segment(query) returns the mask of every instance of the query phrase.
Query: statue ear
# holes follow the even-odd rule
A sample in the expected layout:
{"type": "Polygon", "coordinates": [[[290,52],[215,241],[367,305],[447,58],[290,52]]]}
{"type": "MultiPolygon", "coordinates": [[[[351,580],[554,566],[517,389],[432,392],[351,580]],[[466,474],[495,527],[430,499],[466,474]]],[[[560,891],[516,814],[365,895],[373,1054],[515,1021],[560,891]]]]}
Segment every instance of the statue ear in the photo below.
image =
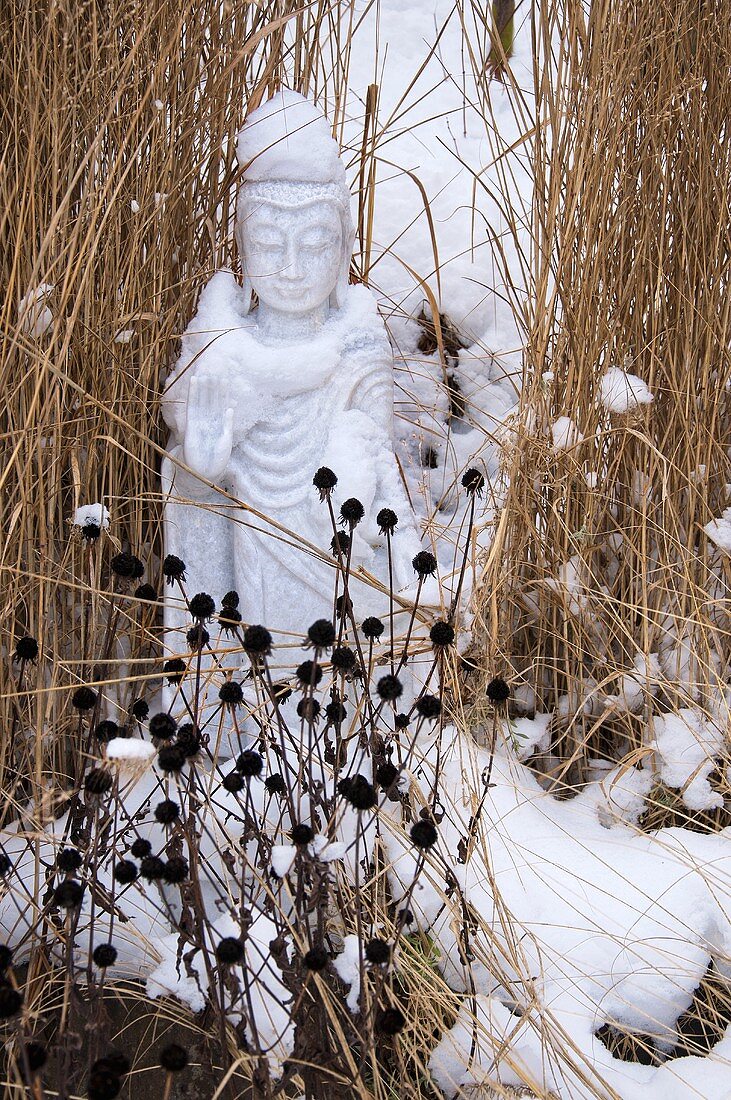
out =
{"type": "Polygon", "coordinates": [[[243,312],[247,313],[251,310],[253,292],[252,285],[247,273],[246,266],[246,257],[243,242],[243,237],[240,231],[240,223],[237,219],[234,232],[239,252],[239,258],[242,272],[243,284],[242,290],[243,298],[243,312]]]}
{"type": "Polygon", "coordinates": [[[349,217],[343,220],[343,253],[337,281],[330,298],[330,308],[340,309],[345,303],[349,282],[349,273],[356,232],[355,227],[349,217]]]}

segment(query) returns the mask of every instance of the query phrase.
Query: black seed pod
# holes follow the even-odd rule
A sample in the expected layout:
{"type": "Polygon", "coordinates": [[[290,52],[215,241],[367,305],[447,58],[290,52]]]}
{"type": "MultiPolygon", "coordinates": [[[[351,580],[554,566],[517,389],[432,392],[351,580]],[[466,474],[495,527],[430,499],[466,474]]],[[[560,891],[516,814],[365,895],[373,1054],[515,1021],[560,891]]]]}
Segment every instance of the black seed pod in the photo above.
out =
{"type": "Polygon", "coordinates": [[[12,864],[6,853],[0,848],[0,877],[6,876],[12,868],[12,864]]]}
{"type": "Polygon", "coordinates": [[[141,860],[140,867],[140,874],[149,881],[157,881],[163,878],[165,869],[165,863],[160,857],[152,855],[148,855],[141,860]]]}
{"type": "Polygon", "coordinates": [[[331,549],[333,557],[338,557],[339,554],[346,558],[351,542],[351,537],[347,532],[338,530],[334,535],[331,541],[331,549]]]}
{"type": "Polygon", "coordinates": [[[338,646],[332,650],[331,660],[332,668],[337,671],[349,673],[355,667],[356,661],[356,657],[352,649],[347,646],[338,646]]]}
{"type": "Polygon", "coordinates": [[[415,706],[416,710],[420,717],[430,720],[434,720],[440,715],[442,708],[440,700],[435,696],[426,694],[417,700],[415,706]]]}
{"type": "Polygon", "coordinates": [[[181,658],[174,658],[164,663],[163,670],[164,674],[171,685],[181,683],[186,670],[186,662],[181,658]]]}
{"type": "Polygon", "coordinates": [[[437,621],[432,626],[430,632],[430,639],[435,648],[450,646],[454,641],[455,637],[455,631],[451,624],[444,621],[437,621]]]}
{"type": "Polygon", "coordinates": [[[82,537],[89,542],[94,542],[101,536],[101,529],[100,525],[92,521],[84,523],[81,529],[82,537]]]}
{"type": "Polygon", "coordinates": [[[462,485],[470,495],[481,495],[485,481],[484,475],[477,468],[469,468],[463,476],[461,481],[462,485]]]}
{"type": "Polygon", "coordinates": [[[304,697],[297,703],[297,716],[308,722],[316,722],[320,714],[321,710],[320,703],[316,699],[309,697],[304,697]]]}
{"type": "Polygon", "coordinates": [[[11,965],[13,957],[13,952],[11,948],[4,944],[0,944],[0,972],[4,974],[11,965]]]}
{"type": "Polygon", "coordinates": [[[105,1056],[97,1060],[92,1067],[92,1071],[96,1068],[106,1070],[119,1077],[125,1076],[131,1068],[131,1064],[128,1058],[120,1052],[111,1051],[105,1056]]]}
{"type": "Polygon", "coordinates": [[[270,794],[277,794],[281,795],[286,793],[286,783],[281,773],[275,773],[265,779],[264,783],[265,787],[270,794]]]}
{"type": "Polygon", "coordinates": [[[341,521],[349,526],[352,531],[359,522],[363,519],[365,512],[363,505],[358,499],[353,497],[343,502],[340,512],[340,517],[341,521]]]}
{"type": "Polygon", "coordinates": [[[335,639],[335,630],[330,620],[324,619],[319,619],[312,624],[309,628],[307,637],[310,644],[316,648],[321,649],[326,649],[331,647],[335,639]]]}
{"type": "Polygon", "coordinates": [[[345,720],[347,713],[346,709],[339,700],[334,700],[327,705],[325,709],[326,720],[330,724],[337,725],[345,720]]]}
{"type": "Polygon", "coordinates": [[[134,882],[138,874],[137,866],[131,860],[121,860],[116,863],[114,870],[114,876],[117,881],[123,885],[126,885],[134,882]]]}
{"type": "Polygon", "coordinates": [[[95,795],[102,795],[109,791],[113,785],[114,780],[112,774],[108,771],[101,768],[94,768],[87,774],[84,782],[85,790],[89,793],[95,795]]]}
{"type": "Polygon", "coordinates": [[[76,880],[70,879],[66,879],[56,886],[53,893],[53,900],[54,904],[62,908],[71,909],[78,907],[81,903],[84,891],[84,885],[76,880]]]}
{"type": "Polygon", "coordinates": [[[121,1082],[119,1076],[108,1069],[103,1068],[90,1071],[87,1086],[87,1094],[88,1100],[115,1100],[121,1089],[121,1082]]]}
{"type": "Polygon", "coordinates": [[[316,972],[322,971],[326,966],[329,960],[328,952],[322,947],[313,947],[307,951],[303,957],[303,963],[306,969],[316,972]]]}
{"type": "Polygon", "coordinates": [[[125,579],[139,579],[144,573],[144,566],[140,559],[133,555],[125,552],[122,552],[111,558],[110,565],[111,570],[118,576],[125,579]]]}
{"type": "Polygon", "coordinates": [[[160,1064],[167,1072],[174,1073],[182,1071],[188,1065],[188,1053],[180,1044],[171,1043],[160,1051],[160,1064]]]}
{"type": "Polygon", "coordinates": [[[81,712],[89,711],[95,706],[98,697],[96,692],[88,686],[81,686],[74,691],[72,698],[72,705],[81,712]]]}
{"type": "Polygon", "coordinates": [[[314,838],[314,833],[312,827],[305,823],[298,823],[292,828],[290,836],[294,845],[303,846],[311,843],[314,838]]]}
{"type": "Polygon", "coordinates": [[[220,627],[226,634],[231,635],[235,634],[242,621],[241,613],[234,607],[230,607],[224,606],[219,615],[218,622],[220,627]]]}
{"type": "Polygon", "coordinates": [[[72,873],[78,870],[81,866],[83,862],[83,856],[79,850],[72,848],[64,848],[59,853],[57,859],[57,866],[58,870],[64,873],[72,873]]]}
{"type": "Polygon", "coordinates": [[[340,621],[353,613],[353,606],[350,597],[343,593],[342,595],[338,596],[336,602],[336,616],[340,621]]]}
{"type": "Polygon", "coordinates": [[[192,597],[189,604],[189,612],[194,619],[201,621],[210,620],[216,612],[215,603],[212,597],[208,593],[200,592],[192,597]]]}
{"type": "Polygon", "coordinates": [[[297,677],[304,686],[309,686],[311,685],[318,686],[323,677],[323,671],[321,667],[311,660],[307,660],[298,666],[296,672],[297,677]]]}
{"type": "Polygon", "coordinates": [[[182,857],[173,857],[164,865],[163,877],[166,882],[170,884],[179,884],[187,879],[189,872],[188,862],[182,857]]]}
{"type": "Polygon", "coordinates": [[[0,986],[0,1019],[8,1019],[19,1012],[23,1003],[23,996],[19,991],[9,986],[0,986]]]}
{"type": "Polygon", "coordinates": [[[437,565],[437,561],[434,555],[428,551],[421,551],[412,559],[412,566],[419,577],[423,579],[436,573],[437,565]]]}
{"type": "Polygon", "coordinates": [[[175,735],[177,731],[177,722],[171,715],[165,712],[160,712],[151,718],[149,724],[149,730],[151,737],[161,740],[171,740],[175,735]]]}
{"type": "Polygon", "coordinates": [[[15,660],[19,662],[22,661],[36,661],[39,651],[38,643],[35,638],[28,636],[24,636],[17,641],[15,649],[15,660]]]}
{"type": "Polygon", "coordinates": [[[428,850],[436,843],[438,836],[436,828],[432,822],[422,819],[415,823],[410,830],[410,836],[413,843],[416,847],[424,850],[428,850]]]}
{"type": "Polygon", "coordinates": [[[376,779],[380,786],[385,790],[389,790],[398,777],[399,773],[398,768],[389,761],[380,764],[377,769],[376,774],[376,779]]]}
{"type": "Polygon", "coordinates": [[[403,730],[407,728],[409,724],[409,719],[408,714],[400,713],[395,716],[394,721],[394,726],[396,730],[403,730]]]}
{"type": "Polygon", "coordinates": [[[156,589],[150,584],[147,583],[139,586],[135,591],[135,597],[140,600],[148,602],[157,602],[158,596],[156,589]]]}
{"type": "Polygon", "coordinates": [[[158,765],[164,772],[173,773],[181,771],[186,761],[186,756],[184,750],[178,745],[174,744],[165,746],[159,750],[157,761],[158,765]]]}
{"type": "Polygon", "coordinates": [[[495,677],[488,684],[486,690],[486,694],[489,700],[496,704],[504,702],[510,697],[510,688],[506,681],[499,677],[495,677]]]}
{"type": "Polygon", "coordinates": [[[197,622],[186,632],[186,640],[189,647],[192,651],[196,652],[205,648],[210,643],[210,635],[208,630],[203,626],[202,622],[197,622]]]}
{"type": "Polygon", "coordinates": [[[240,705],[243,701],[244,695],[242,685],[236,681],[231,680],[224,683],[219,690],[219,698],[223,704],[234,708],[240,705]]]}
{"type": "Polygon", "coordinates": [[[283,705],[291,698],[293,691],[292,686],[285,682],[280,682],[272,685],[273,695],[277,704],[283,705]]]}
{"type": "Polygon", "coordinates": [[[94,735],[99,742],[103,744],[119,736],[120,732],[118,724],[112,720],[105,720],[98,723],[94,729],[94,735]]]}
{"type": "Polygon", "coordinates": [[[222,608],[229,610],[234,610],[238,608],[240,602],[238,593],[234,590],[229,590],[222,598],[221,602],[222,608]]]}
{"type": "Polygon", "coordinates": [[[320,499],[324,501],[332,492],[337,484],[337,477],[333,471],[326,467],[320,467],[316,472],[313,478],[313,484],[320,494],[320,499]]]}
{"type": "Polygon", "coordinates": [[[270,653],[272,646],[272,638],[270,632],[264,627],[260,625],[253,625],[246,628],[244,635],[244,648],[249,656],[262,657],[270,653]]]}
{"type": "Polygon", "coordinates": [[[239,773],[246,777],[254,777],[259,776],[263,768],[263,759],[260,753],[252,749],[243,751],[239,756],[236,763],[236,767],[239,773]]]}
{"type": "Polygon", "coordinates": [[[365,958],[371,963],[377,965],[382,965],[388,963],[391,957],[391,947],[385,940],[378,938],[374,938],[365,946],[365,958]]]}
{"type": "Polygon", "coordinates": [[[200,751],[201,745],[201,741],[199,731],[190,723],[186,723],[179,728],[176,746],[182,751],[186,758],[194,756],[200,751]]]}
{"type": "Polygon", "coordinates": [[[385,628],[383,622],[377,618],[372,616],[365,619],[361,628],[365,637],[370,640],[376,640],[381,637],[385,628]]]}
{"type": "Polygon", "coordinates": [[[149,840],[141,838],[137,838],[133,843],[131,847],[131,854],[137,858],[142,858],[150,854],[152,850],[152,846],[149,840]]]}
{"type": "Polygon", "coordinates": [[[360,774],[341,782],[338,786],[339,793],[357,810],[364,811],[371,809],[377,804],[377,798],[374,786],[364,775],[360,774]]]}
{"type": "Polygon", "coordinates": [[[97,945],[94,949],[92,957],[96,966],[103,968],[113,965],[117,958],[118,953],[115,947],[110,943],[97,945]]]}
{"type": "Polygon", "coordinates": [[[223,788],[230,793],[237,793],[243,789],[246,785],[246,782],[243,776],[236,771],[233,771],[225,776],[222,781],[223,788]]]}
{"type": "Polygon", "coordinates": [[[394,675],[389,674],[379,679],[377,686],[377,691],[379,696],[382,700],[391,702],[400,698],[403,692],[403,686],[398,678],[394,675]]]}
{"type": "Polygon", "coordinates": [[[171,585],[177,581],[184,582],[186,578],[186,564],[178,557],[169,553],[164,559],[163,564],[162,571],[167,583],[171,585]]]}
{"type": "Polygon", "coordinates": [[[171,799],[166,799],[157,804],[154,811],[155,819],[162,824],[171,824],[180,818],[180,807],[178,803],[171,799]]]}
{"type": "Polygon", "coordinates": [[[404,1015],[398,1008],[391,1007],[386,1009],[379,1011],[376,1017],[376,1028],[383,1034],[389,1036],[394,1036],[403,1030],[406,1022],[404,1015]]]}
{"type": "Polygon", "coordinates": [[[395,512],[388,508],[382,508],[377,515],[377,523],[382,534],[392,535],[398,523],[398,518],[395,512]]]}
{"type": "Polygon", "coordinates": [[[241,940],[234,937],[224,937],[217,945],[215,951],[217,959],[222,963],[226,965],[234,965],[242,962],[245,957],[245,949],[241,940]]]}
{"type": "Polygon", "coordinates": [[[130,709],[134,718],[141,722],[146,720],[149,713],[149,705],[146,700],[140,698],[134,701],[130,709]]]}

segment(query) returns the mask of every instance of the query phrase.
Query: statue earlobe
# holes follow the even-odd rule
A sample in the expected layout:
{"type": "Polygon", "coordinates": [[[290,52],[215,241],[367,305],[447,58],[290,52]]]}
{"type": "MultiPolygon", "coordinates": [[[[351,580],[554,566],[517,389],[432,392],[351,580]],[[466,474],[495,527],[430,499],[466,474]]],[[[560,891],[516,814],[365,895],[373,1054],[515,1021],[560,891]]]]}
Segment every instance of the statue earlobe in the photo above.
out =
{"type": "Polygon", "coordinates": [[[351,223],[343,227],[346,238],[343,244],[343,253],[340,270],[336,284],[330,297],[330,308],[339,309],[345,305],[349,283],[349,273],[356,233],[354,225],[351,223]]]}
{"type": "Polygon", "coordinates": [[[242,275],[242,286],[243,312],[247,315],[250,311],[252,306],[253,290],[250,278],[248,277],[246,263],[246,257],[241,228],[241,208],[237,203],[237,218],[234,230],[234,234],[238,249],[242,275]]]}

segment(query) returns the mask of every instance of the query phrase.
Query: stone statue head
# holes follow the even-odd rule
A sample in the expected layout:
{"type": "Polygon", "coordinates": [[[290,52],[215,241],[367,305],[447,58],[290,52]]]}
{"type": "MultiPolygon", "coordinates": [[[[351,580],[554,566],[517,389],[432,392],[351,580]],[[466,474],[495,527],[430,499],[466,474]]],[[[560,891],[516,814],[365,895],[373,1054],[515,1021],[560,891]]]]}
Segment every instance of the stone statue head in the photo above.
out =
{"type": "Polygon", "coordinates": [[[244,278],[244,300],[248,309],[253,289],[259,299],[285,313],[306,313],[328,302],[332,308],[339,308],[344,301],[355,234],[344,167],[324,116],[312,103],[290,90],[282,90],[250,115],[237,138],[237,155],[244,174],[237,201],[236,235],[244,278]]]}

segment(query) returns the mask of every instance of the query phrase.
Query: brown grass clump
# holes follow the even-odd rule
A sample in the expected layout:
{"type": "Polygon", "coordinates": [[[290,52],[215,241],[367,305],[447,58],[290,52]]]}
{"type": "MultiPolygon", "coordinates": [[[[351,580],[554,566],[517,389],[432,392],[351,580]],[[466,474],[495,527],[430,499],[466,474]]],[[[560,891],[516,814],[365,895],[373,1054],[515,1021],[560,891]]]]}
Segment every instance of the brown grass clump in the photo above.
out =
{"type": "Polygon", "coordinates": [[[566,19],[551,39],[551,19],[538,26],[541,51],[554,54],[554,65],[539,69],[539,111],[550,123],[536,132],[536,188],[533,213],[534,291],[527,303],[526,386],[506,453],[511,486],[485,578],[484,624],[492,654],[512,663],[517,679],[533,690],[538,708],[558,711],[555,779],[581,780],[588,756],[617,757],[640,745],[648,699],[654,694],[662,710],[696,702],[705,707],[728,672],[727,564],[702,529],[727,504],[731,465],[731,311],[728,294],[731,247],[731,149],[727,133],[731,72],[721,61],[731,52],[731,8],[685,0],[651,5],[601,0],[587,12],[571,0],[560,8],[566,19]],[[608,413],[599,402],[600,379],[609,367],[623,368],[646,381],[655,399],[624,414],[608,413]],[[638,654],[645,658],[659,653],[661,669],[646,676],[646,695],[634,714],[612,700],[638,654]],[[571,418],[584,439],[555,454],[549,428],[561,415],[571,418]]]}

